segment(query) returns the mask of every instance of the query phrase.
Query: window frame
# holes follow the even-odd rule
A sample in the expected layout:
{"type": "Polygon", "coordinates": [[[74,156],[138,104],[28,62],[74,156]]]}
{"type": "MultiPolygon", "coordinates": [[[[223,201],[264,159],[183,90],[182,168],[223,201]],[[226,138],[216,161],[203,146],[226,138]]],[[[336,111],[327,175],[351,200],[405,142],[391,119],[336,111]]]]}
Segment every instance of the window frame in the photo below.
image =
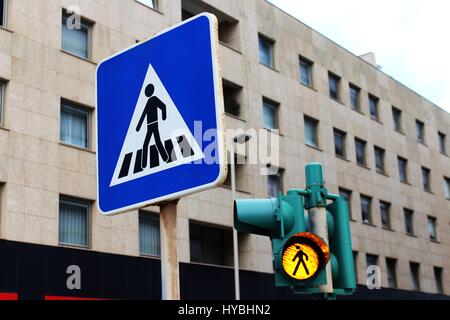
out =
{"type": "Polygon", "coordinates": [[[366,253],[366,268],[367,268],[371,266],[379,266],[379,256],[377,255],[372,254],[368,253],[366,253]],[[369,260],[372,259],[373,259],[375,263],[376,264],[370,264],[369,266],[369,260]]]}
{"type": "Polygon", "coordinates": [[[368,95],[369,107],[369,113],[372,120],[380,121],[380,115],[379,108],[380,98],[374,95],[369,93],[368,95]],[[372,109],[373,105],[375,108],[376,113],[374,116],[372,113],[373,110],[372,109]]]}
{"type": "Polygon", "coordinates": [[[444,197],[448,200],[450,200],[450,178],[449,178],[445,176],[444,177],[444,197]]]}
{"type": "Polygon", "coordinates": [[[0,28],[2,28],[6,29],[8,24],[8,0],[4,0],[3,5],[3,9],[2,7],[3,12],[2,17],[2,23],[0,23],[0,28]]]}
{"type": "Polygon", "coordinates": [[[351,108],[356,111],[361,112],[361,88],[351,83],[349,83],[349,95],[351,108]],[[353,103],[353,99],[352,94],[353,90],[356,94],[356,107],[353,103]]]}
{"type": "Polygon", "coordinates": [[[339,102],[341,98],[340,85],[341,87],[341,77],[330,71],[328,73],[328,81],[329,97],[334,100],[339,102]],[[331,80],[334,80],[336,83],[336,97],[333,96],[331,85],[331,80]]]}
{"type": "Polygon", "coordinates": [[[440,131],[438,131],[438,136],[439,150],[442,155],[448,155],[447,152],[447,135],[440,131]]]}
{"type": "Polygon", "coordinates": [[[444,271],[445,270],[441,267],[438,267],[434,266],[433,269],[434,276],[435,280],[436,292],[438,294],[445,294],[444,283],[443,275],[444,271]]]}
{"type": "Polygon", "coordinates": [[[428,217],[427,215],[427,224],[429,239],[431,241],[438,242],[437,227],[437,218],[429,215],[428,217]],[[430,227],[430,225],[431,226],[431,230],[430,227]],[[431,222],[431,225],[430,224],[431,222]]]}
{"type": "Polygon", "coordinates": [[[393,289],[397,289],[398,287],[397,270],[397,266],[398,262],[397,259],[388,257],[386,257],[386,263],[387,279],[388,287],[393,289]],[[393,287],[391,284],[390,278],[393,279],[393,287]]]}
{"type": "Polygon", "coordinates": [[[384,175],[386,175],[386,167],[385,160],[386,150],[382,148],[375,145],[374,148],[375,167],[377,173],[384,175]],[[378,167],[377,155],[380,155],[381,157],[381,168],[378,167]]]}
{"type": "Polygon", "coordinates": [[[160,244],[159,251],[160,255],[155,255],[142,252],[140,244],[141,244],[141,234],[140,229],[141,225],[141,221],[144,220],[156,222],[158,223],[159,238],[160,236],[160,219],[157,213],[156,213],[140,210],[138,213],[138,238],[139,252],[139,256],[146,257],[160,258],[161,256],[161,242],[160,244]]]}
{"type": "Polygon", "coordinates": [[[422,184],[423,190],[427,192],[432,193],[431,182],[431,170],[427,168],[422,166],[421,169],[422,180],[422,184]]]}
{"type": "Polygon", "coordinates": [[[405,228],[405,233],[410,236],[415,236],[414,217],[414,211],[410,209],[406,208],[404,208],[403,211],[404,224],[405,228]],[[412,232],[408,231],[408,224],[409,219],[406,218],[409,217],[410,217],[410,221],[411,231],[412,232]]]}
{"type": "Polygon", "coordinates": [[[261,64],[268,67],[272,69],[275,69],[275,47],[276,41],[266,36],[261,33],[258,33],[258,42],[259,60],[260,64],[261,64]],[[269,50],[270,64],[266,64],[266,63],[262,61],[261,48],[261,42],[263,42],[270,45],[269,50]]]}
{"type": "Polygon", "coordinates": [[[390,230],[392,230],[391,211],[391,203],[384,201],[380,200],[379,202],[380,214],[381,224],[383,228],[390,230]],[[385,210],[387,217],[387,223],[384,222],[383,215],[383,211],[382,207],[384,207],[386,211],[385,210]]]}
{"type": "Polygon", "coordinates": [[[78,248],[91,249],[92,245],[92,201],[87,200],[70,196],[60,195],[59,199],[58,226],[58,246],[73,247],[78,248]],[[60,231],[61,215],[61,208],[60,206],[62,202],[66,204],[85,208],[87,212],[86,213],[86,245],[73,244],[69,243],[62,242],[59,235],[60,231]]]}
{"type": "Polygon", "coordinates": [[[301,84],[310,88],[313,88],[313,68],[314,62],[302,56],[299,56],[299,64],[300,82],[301,84]],[[303,80],[302,73],[302,65],[308,66],[307,67],[308,74],[307,75],[309,84],[304,83],[302,80],[303,80]]]}
{"type": "Polygon", "coordinates": [[[92,132],[92,110],[91,108],[75,102],[62,98],[60,104],[60,143],[66,145],[84,150],[92,150],[92,136],[91,138],[92,132]],[[61,140],[62,119],[63,107],[82,113],[85,113],[87,118],[86,123],[86,145],[85,147],[74,144],[61,140]]]}
{"type": "Polygon", "coordinates": [[[403,134],[403,128],[402,121],[403,111],[398,108],[394,106],[392,106],[392,110],[393,126],[394,131],[396,131],[403,134]],[[397,124],[396,119],[398,119],[398,123],[397,124]],[[396,118],[397,117],[399,118],[396,118]]]}
{"type": "Polygon", "coordinates": [[[346,143],[347,139],[347,133],[339,129],[335,128],[333,128],[333,136],[335,151],[335,156],[336,156],[343,159],[347,159],[347,147],[346,143]],[[336,138],[337,136],[341,138],[339,139],[342,139],[342,154],[338,154],[337,149],[336,138]]]}
{"type": "Polygon", "coordinates": [[[359,138],[355,137],[355,156],[357,165],[367,168],[367,141],[363,140],[359,138]],[[363,150],[362,154],[363,158],[363,162],[359,162],[358,157],[358,144],[360,144],[363,146],[363,150]]]}
{"type": "Polygon", "coordinates": [[[280,105],[280,104],[268,98],[264,97],[263,97],[262,101],[263,113],[263,125],[265,129],[272,131],[276,130],[280,131],[279,111],[280,105]],[[274,114],[274,123],[276,128],[270,128],[266,126],[264,114],[265,114],[264,111],[266,107],[266,105],[270,107],[274,111],[273,116],[274,114]]]}
{"type": "Polygon", "coordinates": [[[305,141],[305,145],[306,145],[313,148],[319,149],[320,145],[319,136],[319,120],[316,119],[306,115],[304,115],[304,129],[305,141]],[[313,129],[314,139],[315,145],[308,143],[307,134],[307,123],[312,124],[313,124],[313,129]]]}
{"type": "Polygon", "coordinates": [[[422,144],[425,145],[426,145],[426,138],[425,123],[417,119],[416,120],[416,136],[417,142],[422,144]]]}
{"type": "Polygon", "coordinates": [[[354,220],[352,208],[353,195],[353,191],[342,187],[339,187],[338,190],[339,195],[344,198],[347,202],[348,203],[349,215],[350,220],[354,220]],[[345,197],[344,195],[345,193],[345,197]]]}
{"type": "Polygon", "coordinates": [[[364,224],[373,225],[373,209],[372,207],[373,203],[373,198],[369,196],[362,194],[360,194],[360,198],[361,216],[362,221],[364,224]],[[363,200],[367,200],[368,202],[368,219],[366,222],[366,219],[364,217],[363,200]]]}
{"type": "MultiPolygon", "coordinates": [[[[272,197],[270,194],[269,189],[270,191],[269,184],[270,177],[277,177],[278,179],[279,192],[284,192],[283,181],[283,177],[284,169],[278,168],[278,172],[275,174],[271,174],[267,176],[267,193],[269,197],[272,197]]],[[[273,197],[277,197],[277,195],[274,195],[273,197]]]]}
{"type": "Polygon", "coordinates": [[[399,179],[401,183],[409,184],[408,164],[408,160],[407,159],[400,156],[398,156],[397,159],[398,165],[398,169],[399,179]],[[402,180],[402,178],[401,169],[399,168],[404,168],[404,176],[402,180]],[[402,164],[405,166],[400,166],[400,164],[402,164]]]}
{"type": "Polygon", "coordinates": [[[93,56],[93,49],[92,40],[93,28],[95,24],[96,23],[92,21],[81,16],[80,17],[81,28],[82,27],[86,28],[87,34],[87,56],[85,57],[79,55],[75,53],[69,51],[64,48],[63,44],[63,34],[62,25],[67,21],[63,20],[66,19],[71,16],[68,14],[66,9],[64,8],[62,12],[61,31],[61,50],[66,53],[75,57],[92,62],[93,56]]]}
{"type": "Polygon", "coordinates": [[[5,100],[6,88],[7,82],[0,79],[0,128],[4,127],[4,123],[5,105],[5,100]]]}
{"type": "Polygon", "coordinates": [[[147,0],[135,0],[139,3],[153,10],[159,11],[159,1],[157,0],[149,0],[152,1],[152,6],[151,6],[144,2],[147,0]]]}
{"type": "Polygon", "coordinates": [[[420,274],[420,264],[415,262],[410,262],[410,267],[412,290],[415,291],[421,291],[420,274]],[[414,282],[417,282],[417,286],[415,288],[414,282]],[[416,278],[417,276],[417,280],[416,278]]]}

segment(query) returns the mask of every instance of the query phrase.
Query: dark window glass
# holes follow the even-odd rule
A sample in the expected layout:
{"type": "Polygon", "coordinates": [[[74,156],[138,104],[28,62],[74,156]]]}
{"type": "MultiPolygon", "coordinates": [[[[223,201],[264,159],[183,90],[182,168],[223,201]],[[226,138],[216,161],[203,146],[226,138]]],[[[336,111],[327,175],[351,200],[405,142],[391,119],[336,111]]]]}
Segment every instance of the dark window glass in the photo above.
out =
{"type": "Polygon", "coordinates": [[[402,121],[401,123],[402,115],[402,111],[396,108],[397,107],[392,107],[393,124],[394,130],[401,132],[402,132],[402,121]]]}
{"type": "Polygon", "coordinates": [[[436,287],[436,293],[440,294],[444,294],[443,279],[443,268],[438,267],[434,267],[434,272],[436,287]]]}
{"type": "Polygon", "coordinates": [[[408,209],[404,209],[404,216],[405,226],[405,230],[407,234],[414,235],[414,215],[413,211],[408,209]]]}
{"type": "Polygon", "coordinates": [[[193,262],[226,266],[233,266],[232,251],[233,247],[232,238],[232,232],[226,230],[198,225],[191,222],[190,225],[190,247],[191,261],[193,262]]]}
{"type": "Polygon", "coordinates": [[[349,89],[350,91],[350,97],[351,107],[355,110],[360,110],[360,88],[357,87],[351,84],[350,85],[349,89]]]}
{"type": "Polygon", "coordinates": [[[339,88],[340,78],[337,76],[333,74],[329,73],[329,93],[331,98],[338,100],[339,98],[339,88]]]}
{"type": "Polygon", "coordinates": [[[265,65],[269,66],[273,68],[274,66],[274,42],[260,35],[259,38],[259,50],[260,62],[265,65]]]}
{"type": "Polygon", "coordinates": [[[430,179],[431,171],[428,169],[424,167],[422,167],[422,175],[423,187],[425,191],[430,192],[431,192],[431,188],[430,179]]]}
{"type": "Polygon", "coordinates": [[[386,258],[387,273],[388,287],[391,288],[397,288],[397,279],[396,270],[397,260],[395,259],[390,258],[386,258]]]}
{"type": "Polygon", "coordinates": [[[276,198],[278,194],[278,192],[283,192],[282,183],[282,172],[280,171],[279,170],[278,174],[273,175],[269,175],[267,176],[268,180],[268,196],[272,198],[276,198]]]}
{"type": "Polygon", "coordinates": [[[390,209],[391,205],[389,203],[382,201],[380,201],[380,210],[382,226],[389,229],[391,228],[390,209]]]}
{"type": "Polygon", "coordinates": [[[319,146],[318,141],[317,129],[318,125],[318,121],[314,119],[305,116],[304,118],[305,130],[305,143],[310,146],[317,147],[319,146]]]}
{"type": "Polygon", "coordinates": [[[363,140],[356,138],[355,141],[356,159],[358,164],[364,166],[366,166],[366,142],[363,140]]]}
{"type": "Polygon", "coordinates": [[[444,193],[446,198],[449,199],[450,199],[450,178],[444,177],[444,193]]]}
{"type": "Polygon", "coordinates": [[[278,106],[271,102],[266,99],[263,99],[263,117],[264,125],[266,129],[274,130],[279,129],[278,118],[278,106]]]}
{"type": "Polygon", "coordinates": [[[372,95],[369,95],[369,100],[370,114],[372,118],[378,120],[379,118],[379,109],[378,111],[379,98],[376,97],[372,95]]]}
{"type": "Polygon", "coordinates": [[[425,144],[425,127],[424,123],[418,120],[416,120],[416,129],[417,141],[423,144],[425,144]]]}
{"type": "Polygon", "coordinates": [[[404,183],[408,183],[408,178],[407,165],[408,161],[406,159],[399,157],[398,158],[398,163],[399,175],[400,181],[404,183]]]}
{"type": "Polygon", "coordinates": [[[429,216],[427,219],[428,224],[428,228],[429,236],[430,240],[437,241],[437,237],[436,222],[436,218],[434,217],[429,216]]]}
{"type": "Polygon", "coordinates": [[[6,23],[6,0],[0,0],[0,25],[1,27],[5,27],[6,23]]]}
{"type": "Polygon", "coordinates": [[[440,132],[438,132],[439,140],[439,147],[441,154],[447,155],[446,140],[446,135],[444,133],[440,132]]]}
{"type": "Polygon", "coordinates": [[[385,174],[385,150],[381,148],[375,146],[374,150],[375,154],[375,160],[376,170],[378,173],[385,174]]]}
{"type": "Polygon", "coordinates": [[[410,262],[411,280],[411,286],[413,290],[420,291],[420,266],[418,263],[410,262]]]}
{"type": "Polygon", "coordinates": [[[73,145],[84,148],[89,148],[89,136],[88,138],[89,130],[89,111],[86,109],[75,104],[66,101],[62,101],[61,107],[60,124],[60,138],[61,142],[73,145]]]}
{"type": "Polygon", "coordinates": [[[352,211],[352,191],[343,188],[339,188],[339,195],[343,197],[347,202],[348,204],[349,214],[350,218],[353,218],[352,211]]]}
{"type": "Polygon", "coordinates": [[[241,109],[240,98],[242,90],[242,88],[227,81],[223,81],[223,86],[224,102],[225,112],[232,115],[239,117],[241,114],[241,109]]]}
{"type": "Polygon", "coordinates": [[[378,256],[370,254],[366,254],[366,266],[367,268],[371,266],[378,266],[378,256]]]}
{"type": "Polygon", "coordinates": [[[91,52],[90,51],[90,36],[91,28],[92,24],[82,20],[80,24],[75,23],[73,22],[77,20],[69,19],[69,15],[64,13],[62,19],[62,49],[67,52],[85,59],[90,59],[91,52]]]}
{"type": "Polygon", "coordinates": [[[372,224],[372,207],[371,209],[372,202],[372,198],[362,195],[360,197],[361,204],[361,208],[362,220],[364,223],[372,224]]]}
{"type": "Polygon", "coordinates": [[[65,245],[71,245],[83,247],[89,247],[89,219],[90,203],[87,201],[69,198],[70,197],[60,197],[59,206],[59,243],[65,245]]]}
{"type": "Polygon", "coordinates": [[[159,215],[145,212],[139,212],[139,249],[141,255],[154,256],[160,256],[160,232],[159,215]]]}
{"type": "Polygon", "coordinates": [[[313,63],[303,58],[300,58],[300,82],[305,85],[311,87],[312,85],[312,69],[313,63]]]}
{"type": "Polygon", "coordinates": [[[335,154],[343,158],[346,158],[346,133],[337,129],[334,129],[334,136],[335,150],[335,154]]]}

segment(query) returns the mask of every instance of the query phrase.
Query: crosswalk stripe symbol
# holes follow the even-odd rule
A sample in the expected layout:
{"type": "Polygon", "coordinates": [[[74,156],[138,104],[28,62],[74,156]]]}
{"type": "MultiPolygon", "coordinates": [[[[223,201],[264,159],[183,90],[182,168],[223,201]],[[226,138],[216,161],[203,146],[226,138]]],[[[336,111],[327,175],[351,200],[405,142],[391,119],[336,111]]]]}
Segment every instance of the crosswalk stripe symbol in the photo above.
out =
{"type": "Polygon", "coordinates": [[[150,64],[144,81],[141,90],[115,169],[110,185],[111,187],[168,169],[199,160],[205,158],[203,153],[173,101],[151,64],[150,64]]]}

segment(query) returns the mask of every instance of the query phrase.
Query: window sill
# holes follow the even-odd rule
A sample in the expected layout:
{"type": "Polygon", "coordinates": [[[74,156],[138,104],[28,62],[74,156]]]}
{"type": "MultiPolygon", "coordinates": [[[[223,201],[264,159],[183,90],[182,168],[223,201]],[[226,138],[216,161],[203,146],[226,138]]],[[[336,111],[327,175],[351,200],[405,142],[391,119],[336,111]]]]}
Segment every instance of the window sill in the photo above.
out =
{"type": "Polygon", "coordinates": [[[10,33],[14,33],[14,31],[11,31],[13,30],[6,28],[8,27],[2,26],[0,26],[0,30],[3,30],[10,33]]]}
{"type": "Polygon", "coordinates": [[[430,194],[431,195],[435,195],[433,194],[435,193],[430,190],[424,190],[424,192],[430,194]]]}
{"type": "MultiPolygon", "coordinates": [[[[236,188],[236,192],[237,192],[249,195],[251,194],[251,192],[238,188],[236,188]]],[[[223,185],[219,186],[225,189],[231,190],[231,186],[223,185]]]]}
{"type": "Polygon", "coordinates": [[[418,236],[414,234],[410,233],[406,233],[407,236],[415,238],[418,238],[418,236]]]}
{"type": "Polygon", "coordinates": [[[274,67],[261,62],[260,61],[260,65],[264,66],[269,69],[278,73],[280,73],[280,71],[274,68],[274,67]]]}
{"type": "Polygon", "coordinates": [[[3,131],[10,132],[10,129],[2,126],[0,126],[0,130],[3,131]]]}
{"type": "Polygon", "coordinates": [[[372,120],[381,125],[384,125],[383,122],[382,122],[377,118],[371,116],[371,120],[372,120]]]}
{"type": "Polygon", "coordinates": [[[275,129],[263,128],[266,130],[271,133],[279,135],[280,137],[284,137],[284,133],[283,135],[280,131],[280,129],[275,129]]]}
{"type": "Polygon", "coordinates": [[[328,97],[333,101],[337,103],[345,106],[345,102],[344,104],[339,98],[335,98],[330,96],[328,97]]]}
{"type": "Polygon", "coordinates": [[[362,222],[363,225],[369,226],[374,228],[378,228],[377,227],[375,224],[367,222],[362,222]]]}
{"type": "Polygon", "coordinates": [[[202,266],[213,267],[227,269],[234,269],[234,267],[232,266],[228,266],[212,264],[206,263],[196,262],[190,261],[189,264],[202,266]]]}
{"type": "Polygon", "coordinates": [[[389,178],[389,176],[386,172],[382,172],[377,170],[377,172],[378,174],[383,176],[389,178]]]}
{"type": "Polygon", "coordinates": [[[219,41],[219,44],[241,55],[242,55],[242,52],[241,51],[237,49],[222,41],[219,41]]]}
{"type": "Polygon", "coordinates": [[[419,145],[421,145],[425,147],[427,147],[429,146],[425,143],[420,141],[417,141],[419,145]]]}
{"type": "Polygon", "coordinates": [[[403,185],[412,186],[410,185],[412,184],[407,181],[400,181],[400,183],[405,184],[403,185]]]}
{"type": "Polygon", "coordinates": [[[384,227],[383,225],[382,229],[390,232],[395,232],[395,230],[390,227],[384,227]]]}
{"type": "Polygon", "coordinates": [[[225,115],[232,118],[246,123],[247,121],[243,118],[239,116],[238,116],[225,112],[225,115]]]}
{"type": "Polygon", "coordinates": [[[312,86],[308,85],[307,85],[301,82],[299,82],[301,86],[302,86],[314,91],[314,92],[318,92],[319,91],[312,86]]]}
{"type": "Polygon", "coordinates": [[[323,152],[323,150],[318,147],[310,145],[305,143],[305,146],[309,148],[313,149],[317,151],[323,152]]]}
{"type": "Polygon", "coordinates": [[[356,109],[352,107],[351,109],[357,113],[363,116],[365,116],[365,115],[360,109],[356,109]]]}
{"type": "Polygon", "coordinates": [[[162,259],[158,256],[149,255],[143,254],[139,254],[139,257],[142,258],[153,260],[160,260],[162,259]]]}
{"type": "Polygon", "coordinates": [[[96,152],[91,149],[87,148],[80,147],[75,145],[67,144],[69,143],[59,142],[60,145],[66,147],[72,148],[80,151],[84,151],[92,154],[96,154],[96,152]]]}
{"type": "Polygon", "coordinates": [[[58,246],[61,247],[71,249],[75,249],[88,251],[92,251],[92,248],[89,246],[84,246],[80,245],[70,244],[59,243],[58,246]]]}
{"type": "Polygon", "coordinates": [[[342,156],[336,155],[335,155],[337,159],[339,159],[346,162],[350,163],[352,162],[348,159],[342,156]]]}
{"type": "Polygon", "coordinates": [[[89,59],[84,58],[69,52],[62,49],[60,51],[63,53],[68,55],[79,59],[86,62],[90,63],[94,65],[96,65],[98,64],[93,61],[89,59]]]}
{"type": "Polygon", "coordinates": [[[357,163],[357,166],[364,169],[371,171],[371,169],[366,165],[357,163]]]}
{"type": "Polygon", "coordinates": [[[406,136],[406,135],[403,131],[395,129],[394,130],[394,131],[401,135],[406,136]]]}
{"type": "Polygon", "coordinates": [[[350,221],[357,223],[358,221],[357,220],[353,218],[349,218],[350,221]]]}
{"type": "Polygon", "coordinates": [[[441,242],[437,240],[431,239],[430,238],[430,242],[437,244],[441,244],[441,242]]]}
{"type": "Polygon", "coordinates": [[[162,15],[164,14],[157,8],[153,8],[138,1],[134,1],[137,3],[145,7],[146,8],[151,10],[162,15]]]}

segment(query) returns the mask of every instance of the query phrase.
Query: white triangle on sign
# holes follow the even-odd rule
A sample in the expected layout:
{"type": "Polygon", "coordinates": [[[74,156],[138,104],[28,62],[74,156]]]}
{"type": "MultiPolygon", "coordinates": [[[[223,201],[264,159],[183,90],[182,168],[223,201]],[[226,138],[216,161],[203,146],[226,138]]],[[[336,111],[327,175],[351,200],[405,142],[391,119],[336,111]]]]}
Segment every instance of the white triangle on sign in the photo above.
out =
{"type": "Polygon", "coordinates": [[[205,157],[201,149],[157,74],[152,65],[150,64],[144,81],[139,96],[128,131],[121,150],[110,185],[110,187],[117,185],[181,165],[199,160],[205,157]],[[152,98],[156,97],[156,103],[152,103],[146,93],[146,88],[151,84],[154,88],[152,98]],[[144,143],[147,138],[148,143],[147,156],[145,160],[145,147],[144,143]],[[142,113],[151,109],[151,119],[142,113]],[[161,145],[155,136],[159,131],[161,145]],[[166,120],[163,119],[164,104],[166,111],[166,120]],[[138,131],[139,122],[142,123],[138,131]],[[150,108],[146,108],[149,102],[150,108]],[[162,108],[156,107],[162,105],[162,108]]]}

